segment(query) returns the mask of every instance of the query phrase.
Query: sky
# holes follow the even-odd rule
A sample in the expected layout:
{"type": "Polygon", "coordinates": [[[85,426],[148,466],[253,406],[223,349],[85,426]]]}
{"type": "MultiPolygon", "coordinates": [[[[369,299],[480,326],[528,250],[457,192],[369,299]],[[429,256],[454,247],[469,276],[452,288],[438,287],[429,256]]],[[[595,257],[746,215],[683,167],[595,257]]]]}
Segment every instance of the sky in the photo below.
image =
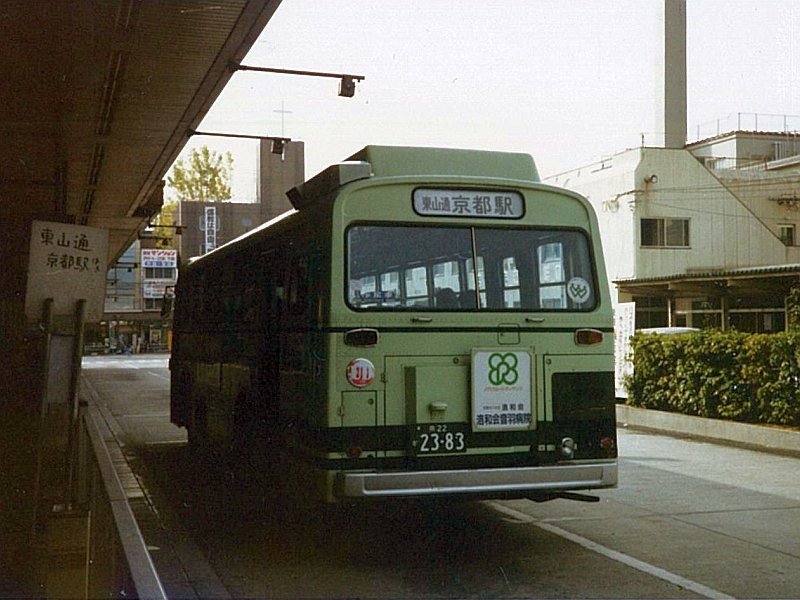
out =
{"type": "MultiPolygon", "coordinates": [[[[306,178],[372,144],[438,146],[526,152],[534,156],[542,178],[589,164],[643,142],[656,146],[659,132],[655,117],[656,59],[661,37],[661,0],[328,0],[284,0],[243,62],[247,65],[361,75],[354,98],[338,98],[338,79],[246,72],[236,72],[198,129],[250,135],[283,136],[305,142],[306,178]]],[[[794,0],[687,0],[688,140],[715,132],[717,118],[733,124],[742,112],[744,130],[758,112],[760,129],[783,128],[783,115],[792,115],[788,129],[800,130],[800,4],[794,0]]],[[[195,136],[183,151],[205,144],[218,152],[230,151],[234,158],[233,201],[256,202],[257,142],[195,136]]]]}

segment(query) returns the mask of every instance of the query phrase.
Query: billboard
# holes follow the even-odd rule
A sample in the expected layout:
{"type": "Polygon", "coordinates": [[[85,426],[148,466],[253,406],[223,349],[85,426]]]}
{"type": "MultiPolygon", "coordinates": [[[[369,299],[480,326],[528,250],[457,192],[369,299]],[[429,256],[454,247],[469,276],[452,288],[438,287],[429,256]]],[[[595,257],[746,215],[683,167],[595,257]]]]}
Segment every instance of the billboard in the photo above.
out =
{"type": "Polygon", "coordinates": [[[173,268],[177,267],[177,250],[171,249],[141,249],[141,268],[173,268]]]}

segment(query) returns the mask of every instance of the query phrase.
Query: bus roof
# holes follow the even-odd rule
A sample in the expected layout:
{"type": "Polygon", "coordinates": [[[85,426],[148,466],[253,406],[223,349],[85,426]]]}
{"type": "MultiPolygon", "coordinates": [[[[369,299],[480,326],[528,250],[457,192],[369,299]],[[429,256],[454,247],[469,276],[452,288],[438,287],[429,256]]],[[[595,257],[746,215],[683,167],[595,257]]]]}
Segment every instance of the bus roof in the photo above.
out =
{"type": "Polygon", "coordinates": [[[541,182],[532,156],[522,153],[443,148],[384,146],[370,145],[348,158],[346,162],[331,166],[309,180],[286,193],[295,208],[300,209],[319,197],[348,183],[359,179],[424,175],[498,178],[541,182]]]}
{"type": "Polygon", "coordinates": [[[347,160],[368,162],[372,167],[374,176],[383,177],[418,175],[474,176],[524,180],[536,182],[540,181],[533,158],[529,154],[478,150],[420,147],[376,146],[371,144],[352,156],[347,160]]]}

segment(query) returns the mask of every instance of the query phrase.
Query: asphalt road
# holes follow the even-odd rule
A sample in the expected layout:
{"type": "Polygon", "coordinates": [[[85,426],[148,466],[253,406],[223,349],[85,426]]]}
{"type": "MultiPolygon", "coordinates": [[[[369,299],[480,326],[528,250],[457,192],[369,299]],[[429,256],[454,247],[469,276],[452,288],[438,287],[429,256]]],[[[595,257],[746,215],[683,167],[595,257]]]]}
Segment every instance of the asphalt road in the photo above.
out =
{"type": "Polygon", "coordinates": [[[599,492],[601,503],[587,504],[561,500],[540,504],[527,501],[465,503],[461,504],[406,502],[319,510],[261,480],[191,460],[185,445],[185,432],[168,424],[168,374],[165,357],[142,356],[86,358],[83,373],[108,411],[118,423],[128,455],[167,524],[178,523],[209,563],[231,597],[240,598],[691,598],[696,597],[795,598],[800,596],[800,459],[620,429],[620,484],[617,489],[599,492]]]}

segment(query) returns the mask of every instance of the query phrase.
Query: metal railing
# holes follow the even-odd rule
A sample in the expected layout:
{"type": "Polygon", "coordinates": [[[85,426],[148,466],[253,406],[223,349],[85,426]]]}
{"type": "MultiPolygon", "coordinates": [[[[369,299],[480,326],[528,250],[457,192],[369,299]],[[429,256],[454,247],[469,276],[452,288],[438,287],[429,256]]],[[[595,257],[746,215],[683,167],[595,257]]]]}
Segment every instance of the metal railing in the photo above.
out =
{"type": "Polygon", "coordinates": [[[96,408],[83,405],[74,457],[75,471],[70,503],[54,507],[47,520],[45,550],[42,560],[46,598],[130,598],[167,599],[166,595],[128,502],[127,496],[118,476],[106,442],[112,437],[96,408]]]}
{"type": "Polygon", "coordinates": [[[686,141],[690,143],[728,133],[736,131],[752,131],[776,133],[800,133],[800,115],[784,115],[761,113],[753,113],[737,112],[696,125],[694,132],[694,137],[686,141]]]}
{"type": "Polygon", "coordinates": [[[59,325],[52,314],[53,300],[44,303],[42,326],[45,361],[43,377],[46,382],[42,403],[36,490],[37,506],[34,521],[34,538],[39,549],[39,577],[47,598],[129,598],[166,599],[166,595],[132,511],[112,457],[121,452],[113,435],[97,407],[88,402],[78,401],[78,392],[85,320],[85,300],[78,301],[75,318],[59,325]],[[70,371],[69,376],[51,386],[49,374],[52,366],[53,372],[70,371]]]}

